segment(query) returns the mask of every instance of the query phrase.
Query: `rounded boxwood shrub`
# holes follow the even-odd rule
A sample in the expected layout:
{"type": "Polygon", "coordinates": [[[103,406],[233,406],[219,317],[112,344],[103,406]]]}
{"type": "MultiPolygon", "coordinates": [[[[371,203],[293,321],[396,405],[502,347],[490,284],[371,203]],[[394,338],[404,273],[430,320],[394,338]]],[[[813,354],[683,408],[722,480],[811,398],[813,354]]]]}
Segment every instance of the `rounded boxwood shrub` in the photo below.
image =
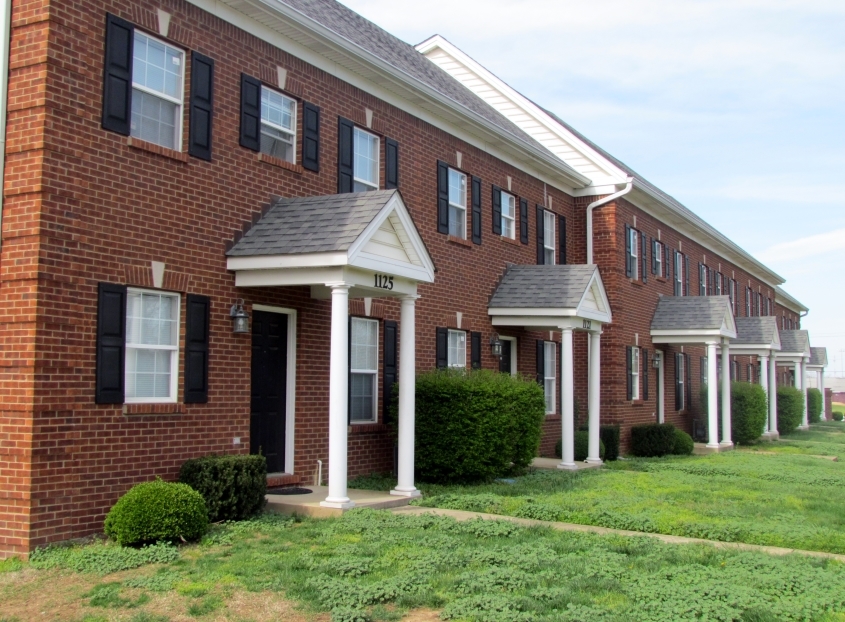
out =
{"type": "MultiPolygon", "coordinates": [[[[581,463],[587,459],[589,450],[589,434],[588,430],[579,430],[575,432],[574,443],[574,460],[581,463]]],[[[600,444],[599,453],[602,460],[608,459],[606,455],[606,447],[603,440],[600,439],[600,444]]],[[[558,439],[555,448],[555,455],[558,459],[562,457],[562,440],[558,439]]]]}
{"type": "Polygon", "coordinates": [[[416,384],[416,447],[415,462],[416,474],[421,481],[446,483],[476,481],[504,476],[514,467],[525,468],[537,456],[545,410],[544,389],[534,381],[487,370],[438,370],[419,375],[416,384]]]}
{"type": "Polygon", "coordinates": [[[843,421],[844,418],[845,420],[845,415],[843,415],[843,413],[839,411],[833,411],[832,416],[834,421],[843,421]]]}
{"type": "Polygon", "coordinates": [[[105,520],[104,531],[107,536],[122,545],[139,545],[159,542],[192,541],[197,540],[205,534],[208,529],[208,514],[202,495],[185,484],[164,482],[160,480],[138,484],[121,497],[109,512],[105,520]]]}
{"type": "Polygon", "coordinates": [[[821,422],[821,417],[823,402],[821,391],[816,388],[808,388],[807,393],[808,417],[809,423],[817,423],[821,422]]]}
{"type": "Polygon", "coordinates": [[[779,435],[787,435],[795,431],[802,422],[803,416],[803,396],[801,391],[794,387],[788,386],[780,386],[777,390],[777,415],[778,419],[777,424],[779,435]]]}
{"type": "Polygon", "coordinates": [[[634,455],[640,457],[655,457],[664,456],[672,453],[675,443],[675,427],[671,424],[665,423],[663,424],[647,424],[632,426],[631,431],[631,448],[634,455]]]}
{"type": "Polygon", "coordinates": [[[744,382],[732,382],[731,387],[731,404],[732,440],[739,444],[749,444],[760,438],[764,431],[767,417],[768,402],[766,394],[761,385],[744,382]]]}
{"type": "Polygon", "coordinates": [[[692,455],[694,448],[694,442],[691,436],[682,430],[676,428],[674,431],[674,445],[671,453],[674,455],[692,455]]]}

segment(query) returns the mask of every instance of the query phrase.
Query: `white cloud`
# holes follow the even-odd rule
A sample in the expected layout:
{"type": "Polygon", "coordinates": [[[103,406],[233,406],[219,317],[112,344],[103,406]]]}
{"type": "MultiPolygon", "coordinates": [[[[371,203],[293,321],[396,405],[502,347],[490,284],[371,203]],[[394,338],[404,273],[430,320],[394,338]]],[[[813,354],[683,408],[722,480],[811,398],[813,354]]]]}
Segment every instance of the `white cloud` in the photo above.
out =
{"type": "Polygon", "coordinates": [[[845,249],[845,228],[801,238],[791,241],[773,245],[759,254],[760,259],[767,262],[780,263],[803,259],[845,249]]]}

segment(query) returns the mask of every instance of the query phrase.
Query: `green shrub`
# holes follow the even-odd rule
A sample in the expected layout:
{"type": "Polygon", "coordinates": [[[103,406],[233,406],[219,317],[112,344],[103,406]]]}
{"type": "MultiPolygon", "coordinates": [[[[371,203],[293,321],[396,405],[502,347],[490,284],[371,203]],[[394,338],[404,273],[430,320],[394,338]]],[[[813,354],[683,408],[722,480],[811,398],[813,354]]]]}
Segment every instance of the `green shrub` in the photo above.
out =
{"type": "Polygon", "coordinates": [[[777,390],[777,415],[778,419],[777,426],[780,435],[787,435],[793,432],[802,424],[803,414],[803,397],[802,392],[794,387],[788,386],[779,386],[777,390]]]}
{"type": "Polygon", "coordinates": [[[731,403],[732,439],[735,443],[746,445],[756,440],[763,434],[767,417],[768,402],[766,394],[761,385],[744,382],[732,382],[731,387],[731,403]]]}
{"type": "Polygon", "coordinates": [[[253,516],[263,508],[265,503],[267,466],[265,456],[237,454],[239,455],[213,455],[187,460],[180,469],[179,481],[188,485],[202,495],[207,506],[210,522],[217,522],[223,520],[242,520],[253,516]]]}
{"type": "Polygon", "coordinates": [[[692,455],[694,448],[694,442],[691,436],[682,430],[676,428],[674,431],[674,445],[671,453],[674,455],[692,455]]]}
{"type": "Polygon", "coordinates": [[[122,545],[139,545],[159,542],[192,541],[197,540],[206,533],[209,523],[205,502],[200,494],[187,485],[157,480],[136,485],[117,501],[106,517],[104,527],[105,534],[122,545]]]}
{"type": "Polygon", "coordinates": [[[842,421],[845,417],[841,411],[833,411],[832,416],[834,421],[842,421]]]}
{"type": "Polygon", "coordinates": [[[672,453],[675,443],[674,425],[665,423],[663,424],[646,424],[633,426],[631,429],[631,444],[632,452],[635,456],[644,457],[654,457],[663,456],[672,453]]]}
{"type": "Polygon", "coordinates": [[[821,422],[821,415],[823,407],[823,398],[820,390],[816,388],[809,388],[807,391],[807,397],[808,417],[809,423],[817,423],[821,422]]]}
{"type": "Polygon", "coordinates": [[[545,407],[544,390],[535,381],[486,370],[468,371],[438,370],[418,375],[416,387],[416,474],[421,481],[438,482],[464,482],[499,477],[508,473],[512,467],[523,468],[529,465],[538,452],[545,407]]]}
{"type": "Polygon", "coordinates": [[[605,460],[612,461],[617,460],[620,454],[620,427],[617,423],[616,425],[600,425],[600,437],[605,449],[605,460]]]}
{"type": "MultiPolygon", "coordinates": [[[[589,434],[588,430],[576,430],[574,440],[574,460],[581,463],[587,459],[589,451],[589,434]]],[[[555,445],[555,455],[558,459],[562,457],[562,441],[560,438],[555,445]]],[[[599,453],[602,460],[606,460],[606,446],[600,438],[600,444],[599,453]]]]}

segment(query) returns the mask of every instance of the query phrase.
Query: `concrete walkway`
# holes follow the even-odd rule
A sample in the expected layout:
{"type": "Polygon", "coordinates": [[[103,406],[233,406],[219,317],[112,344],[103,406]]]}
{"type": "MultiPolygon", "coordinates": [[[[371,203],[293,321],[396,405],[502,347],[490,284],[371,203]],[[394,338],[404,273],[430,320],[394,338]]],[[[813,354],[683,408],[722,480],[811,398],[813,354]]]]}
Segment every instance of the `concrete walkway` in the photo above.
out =
{"type": "MultiPolygon", "coordinates": [[[[532,461],[531,468],[550,470],[558,470],[558,466],[561,462],[561,459],[557,458],[551,458],[537,457],[532,461]]],[[[583,462],[576,462],[576,470],[592,468],[598,468],[602,466],[602,464],[595,464],[583,462]]]]}
{"type": "Polygon", "coordinates": [[[677,544],[705,544],[717,548],[759,552],[775,555],[797,554],[812,557],[833,559],[845,563],[845,555],[823,552],[732,542],[726,542],[670,535],[615,529],[595,526],[537,520],[466,511],[408,506],[391,510],[397,514],[432,514],[451,517],[459,521],[466,521],[475,518],[490,520],[502,520],[528,527],[547,527],[561,531],[581,532],[605,535],[637,536],[653,538],[666,543],[677,544]]]}

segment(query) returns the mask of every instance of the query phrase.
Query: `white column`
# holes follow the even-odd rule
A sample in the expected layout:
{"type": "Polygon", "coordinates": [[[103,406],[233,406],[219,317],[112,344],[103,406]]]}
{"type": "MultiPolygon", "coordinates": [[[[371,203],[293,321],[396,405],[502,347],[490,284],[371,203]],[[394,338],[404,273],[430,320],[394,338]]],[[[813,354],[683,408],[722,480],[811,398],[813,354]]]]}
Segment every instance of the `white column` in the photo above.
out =
{"type": "Polygon", "coordinates": [[[800,363],[801,389],[803,396],[804,409],[803,416],[802,429],[809,429],[808,411],[807,386],[808,377],[807,376],[807,361],[805,360],[800,363]]]}
{"type": "Polygon", "coordinates": [[[826,404],[824,384],[824,369],[822,368],[818,370],[818,381],[817,385],[821,393],[822,397],[822,410],[821,417],[823,421],[827,420],[826,404]]]}
{"type": "Polygon", "coordinates": [[[350,286],[346,284],[331,284],[331,327],[329,421],[329,468],[328,497],[319,504],[325,507],[346,509],[355,506],[347,495],[347,453],[348,401],[348,329],[348,291],[350,286]]]}
{"type": "Polygon", "coordinates": [[[661,350],[660,355],[660,361],[658,371],[658,384],[657,388],[658,394],[657,393],[658,405],[658,423],[665,423],[665,417],[665,355],[661,350]]]}
{"type": "MultiPolygon", "coordinates": [[[[769,356],[767,355],[761,355],[760,358],[761,364],[761,368],[759,381],[764,391],[768,397],[769,391],[769,356]]],[[[768,416],[767,415],[764,427],[764,434],[768,433],[770,429],[768,416]]]]}
{"type": "Polygon", "coordinates": [[[733,446],[732,440],[731,399],[729,365],[729,345],[727,341],[723,341],[721,348],[722,374],[721,383],[722,387],[722,440],[719,446],[726,447],[733,446]]]}
{"type": "MultiPolygon", "coordinates": [[[[718,395],[717,362],[716,358],[717,354],[717,344],[713,343],[707,344],[708,384],[708,442],[707,447],[714,448],[719,448],[718,433],[718,395]]],[[[686,390],[691,390],[688,386],[686,390]]]]}
{"type": "Polygon", "coordinates": [[[558,465],[558,469],[567,469],[572,470],[577,468],[574,461],[574,385],[573,362],[573,332],[571,328],[562,328],[561,358],[561,410],[562,440],[562,462],[558,465]]]}
{"type": "Polygon", "coordinates": [[[778,437],[777,422],[777,370],[776,359],[773,355],[769,371],[769,389],[768,393],[769,403],[769,430],[772,437],[778,437]]]}
{"type": "Polygon", "coordinates": [[[590,358],[589,362],[588,391],[589,431],[588,453],[587,462],[594,464],[601,464],[600,449],[600,388],[601,384],[600,371],[600,332],[588,333],[590,358]]]}
{"type": "Polygon", "coordinates": [[[414,486],[415,417],[415,303],[417,296],[407,296],[401,299],[400,324],[399,382],[398,443],[398,481],[396,487],[389,493],[396,496],[417,497],[422,494],[414,486]]]}

